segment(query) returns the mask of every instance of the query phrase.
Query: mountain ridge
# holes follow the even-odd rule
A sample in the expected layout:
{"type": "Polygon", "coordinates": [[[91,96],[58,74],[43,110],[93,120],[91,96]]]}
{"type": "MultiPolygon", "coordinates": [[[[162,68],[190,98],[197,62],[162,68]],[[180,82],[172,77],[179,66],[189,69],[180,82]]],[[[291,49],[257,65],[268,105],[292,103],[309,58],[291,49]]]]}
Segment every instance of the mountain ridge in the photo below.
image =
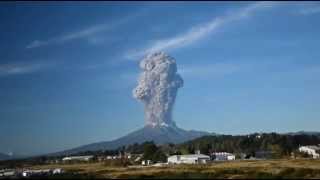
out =
{"type": "Polygon", "coordinates": [[[311,135],[320,136],[320,132],[314,131],[298,131],[296,132],[291,132],[285,133],[283,134],[294,135],[303,135],[301,134],[311,135]]]}
{"type": "Polygon", "coordinates": [[[181,143],[185,141],[191,140],[205,135],[216,135],[215,133],[211,133],[202,131],[190,130],[186,130],[179,128],[176,126],[157,126],[153,127],[149,126],[144,126],[144,127],[130,133],[124,136],[114,140],[108,141],[98,142],[80,146],[75,148],[55,153],[49,155],[70,155],[76,153],[85,151],[108,150],[115,149],[119,147],[131,144],[138,143],[142,143],[146,141],[153,141],[157,144],[172,143],[181,143]]]}
{"type": "MultiPolygon", "coordinates": [[[[157,144],[173,143],[177,144],[186,142],[191,141],[204,136],[218,136],[223,134],[210,133],[202,131],[190,130],[186,130],[179,128],[176,126],[158,126],[154,127],[146,126],[119,138],[115,139],[116,140],[98,142],[80,146],[75,148],[54,153],[49,154],[50,156],[65,155],[71,155],[77,153],[86,151],[107,150],[112,150],[122,146],[128,145],[136,143],[142,143],[146,141],[153,141],[157,144]]],[[[308,135],[315,135],[320,137],[320,132],[310,131],[296,131],[298,132],[278,133],[276,134],[295,135],[299,135],[303,134],[308,135]]],[[[256,134],[255,132],[250,134],[256,134]]]]}
{"type": "MultiPolygon", "coordinates": [[[[0,160],[4,160],[19,159],[36,157],[45,156],[59,156],[70,155],[74,153],[82,152],[90,149],[90,145],[96,147],[90,150],[99,150],[105,149],[106,150],[110,150],[117,149],[115,148],[122,146],[113,142],[115,141],[119,141],[128,136],[133,135],[131,134],[136,135],[144,129],[146,128],[150,130],[150,127],[143,127],[124,136],[116,139],[114,140],[98,142],[88,144],[65,150],[51,153],[46,153],[37,155],[23,156],[10,156],[4,153],[0,153],[0,160]]],[[[227,135],[225,134],[219,134],[200,131],[192,130],[184,130],[176,127],[173,129],[178,129],[178,131],[181,130],[186,132],[190,132],[194,135],[190,139],[186,138],[188,140],[184,140],[186,141],[193,140],[200,137],[208,135],[220,136],[221,135],[227,135]]],[[[309,135],[315,135],[320,137],[320,132],[314,131],[299,131],[295,132],[279,133],[276,134],[298,135],[302,134],[309,135]]],[[[150,138],[142,139],[139,141],[144,141],[142,140],[148,141],[152,140],[151,135],[150,138]]],[[[128,144],[122,144],[125,145],[129,145],[135,143],[131,141],[130,141],[126,143],[128,144]]],[[[262,132],[257,132],[253,133],[249,133],[251,134],[255,134],[264,133],[262,132]]],[[[174,144],[183,143],[183,141],[182,141],[178,142],[174,144]]],[[[171,129],[172,131],[172,128],[168,128],[171,129]]],[[[164,130],[163,127],[162,130],[164,130]]]]}

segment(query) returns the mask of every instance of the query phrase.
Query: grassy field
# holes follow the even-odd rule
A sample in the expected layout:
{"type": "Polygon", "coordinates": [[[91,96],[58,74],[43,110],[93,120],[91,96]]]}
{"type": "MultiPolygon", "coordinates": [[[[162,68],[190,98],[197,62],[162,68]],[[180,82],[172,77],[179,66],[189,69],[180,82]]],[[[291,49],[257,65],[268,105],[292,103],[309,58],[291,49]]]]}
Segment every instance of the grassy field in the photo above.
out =
{"type": "Polygon", "coordinates": [[[68,172],[67,175],[71,176],[73,175],[69,173],[73,173],[79,177],[88,178],[96,177],[97,178],[238,178],[290,178],[320,178],[320,160],[287,160],[243,161],[221,162],[216,162],[204,165],[173,165],[161,167],[115,167],[107,166],[102,163],[68,164],[61,164],[37,166],[33,166],[34,169],[59,168],[62,168],[68,172]]]}

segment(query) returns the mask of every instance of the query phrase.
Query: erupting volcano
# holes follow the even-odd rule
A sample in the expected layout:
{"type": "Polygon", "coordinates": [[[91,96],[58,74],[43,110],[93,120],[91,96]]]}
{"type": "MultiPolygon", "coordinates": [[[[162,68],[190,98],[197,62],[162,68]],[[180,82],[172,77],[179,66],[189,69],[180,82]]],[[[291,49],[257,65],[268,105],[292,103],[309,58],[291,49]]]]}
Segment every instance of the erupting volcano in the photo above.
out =
{"type": "Polygon", "coordinates": [[[175,122],[172,119],[172,113],[178,89],[182,87],[184,82],[181,76],[177,72],[177,66],[174,58],[162,52],[158,52],[147,55],[140,63],[140,67],[143,71],[140,75],[137,86],[133,91],[133,97],[144,103],[145,117],[145,125],[143,128],[128,134],[128,135],[112,141],[95,143],[62,152],[65,154],[70,154],[82,151],[90,151],[112,149],[118,148],[118,147],[135,143],[142,143],[146,141],[153,141],[158,144],[169,143],[179,143],[210,134],[206,132],[196,131],[188,131],[177,127],[175,122]]]}

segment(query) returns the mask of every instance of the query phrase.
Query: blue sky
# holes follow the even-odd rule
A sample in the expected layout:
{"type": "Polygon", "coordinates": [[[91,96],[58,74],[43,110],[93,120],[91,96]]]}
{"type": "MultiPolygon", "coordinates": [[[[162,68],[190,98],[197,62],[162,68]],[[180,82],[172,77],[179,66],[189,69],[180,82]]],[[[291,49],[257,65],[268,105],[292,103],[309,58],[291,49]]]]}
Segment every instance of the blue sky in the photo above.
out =
{"type": "Polygon", "coordinates": [[[257,132],[319,131],[320,103],[320,53],[319,49],[320,15],[320,2],[293,2],[289,3],[265,2],[135,2],[26,2],[14,3],[2,2],[0,6],[0,18],[1,22],[0,35],[0,118],[0,152],[10,152],[27,155],[59,151],[90,143],[115,139],[144,126],[143,106],[132,97],[132,89],[136,86],[139,70],[138,63],[145,54],[157,51],[164,51],[176,59],[179,72],[185,81],[184,87],[179,90],[173,117],[178,126],[182,128],[229,134],[243,134],[257,132]]]}

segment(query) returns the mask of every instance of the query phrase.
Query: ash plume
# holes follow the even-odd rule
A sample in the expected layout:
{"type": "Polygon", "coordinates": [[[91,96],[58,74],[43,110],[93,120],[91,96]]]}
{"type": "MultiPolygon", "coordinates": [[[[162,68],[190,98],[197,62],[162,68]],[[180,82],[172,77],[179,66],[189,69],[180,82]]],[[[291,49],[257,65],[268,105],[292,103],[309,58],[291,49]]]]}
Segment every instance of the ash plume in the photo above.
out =
{"type": "Polygon", "coordinates": [[[174,59],[168,55],[162,52],[159,52],[147,55],[140,63],[140,67],[143,71],[140,76],[138,81],[138,85],[133,91],[133,96],[140,101],[144,103],[145,113],[145,120],[146,126],[171,126],[176,127],[175,123],[172,119],[172,111],[175,100],[177,93],[178,88],[183,87],[183,80],[179,74],[177,74],[177,68],[176,63],[174,59]]]}

